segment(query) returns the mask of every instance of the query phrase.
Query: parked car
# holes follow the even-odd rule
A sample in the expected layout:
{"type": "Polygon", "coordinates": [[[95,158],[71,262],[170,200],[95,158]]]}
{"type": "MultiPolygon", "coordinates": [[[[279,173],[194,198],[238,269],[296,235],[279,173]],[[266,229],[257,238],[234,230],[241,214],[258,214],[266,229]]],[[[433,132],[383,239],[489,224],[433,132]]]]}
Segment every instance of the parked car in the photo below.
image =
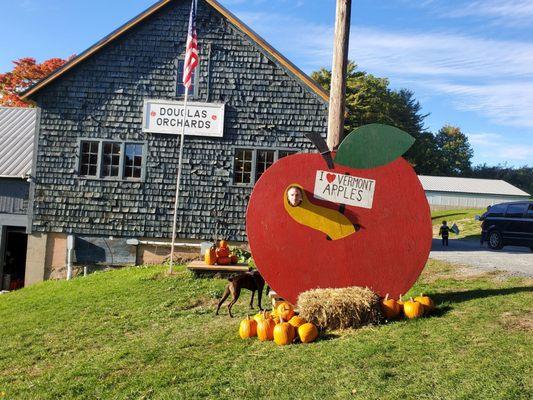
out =
{"type": "Polygon", "coordinates": [[[513,202],[496,204],[490,207],[480,218],[482,222],[482,235],[481,244],[485,241],[491,249],[500,249],[505,245],[526,246],[533,250],[533,201],[521,201],[519,202],[513,202]]]}

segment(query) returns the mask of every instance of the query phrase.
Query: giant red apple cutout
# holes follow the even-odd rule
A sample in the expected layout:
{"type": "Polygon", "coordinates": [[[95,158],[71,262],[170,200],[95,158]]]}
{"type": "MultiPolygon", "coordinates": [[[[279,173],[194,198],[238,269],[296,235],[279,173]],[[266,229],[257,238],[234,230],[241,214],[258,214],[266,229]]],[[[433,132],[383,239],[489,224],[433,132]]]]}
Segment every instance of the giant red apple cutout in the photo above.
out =
{"type": "Polygon", "coordinates": [[[270,167],[257,182],[249,202],[246,218],[248,240],[257,267],[267,282],[281,296],[294,304],[300,292],[316,288],[359,286],[368,287],[380,294],[395,297],[408,291],[418,277],[426,262],[430,251],[432,234],[430,212],[424,191],[413,169],[401,156],[413,144],[413,139],[407,134],[395,128],[384,125],[372,124],[357,129],[344,140],[336,154],[334,164],[328,154],[298,154],[283,158],[270,167]],[[293,187],[301,188],[303,201],[297,206],[292,206],[287,199],[288,190],[293,187]]]}

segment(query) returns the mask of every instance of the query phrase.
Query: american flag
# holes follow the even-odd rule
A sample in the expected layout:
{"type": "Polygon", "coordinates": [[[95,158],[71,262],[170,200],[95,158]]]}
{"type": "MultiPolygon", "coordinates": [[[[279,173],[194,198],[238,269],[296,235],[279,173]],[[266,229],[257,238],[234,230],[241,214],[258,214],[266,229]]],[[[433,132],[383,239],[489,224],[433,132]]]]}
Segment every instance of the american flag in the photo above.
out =
{"type": "Polygon", "coordinates": [[[196,22],[197,0],[192,0],[191,10],[190,15],[185,57],[183,73],[183,85],[188,91],[192,84],[193,73],[199,62],[198,51],[198,47],[196,27],[196,22]]]}

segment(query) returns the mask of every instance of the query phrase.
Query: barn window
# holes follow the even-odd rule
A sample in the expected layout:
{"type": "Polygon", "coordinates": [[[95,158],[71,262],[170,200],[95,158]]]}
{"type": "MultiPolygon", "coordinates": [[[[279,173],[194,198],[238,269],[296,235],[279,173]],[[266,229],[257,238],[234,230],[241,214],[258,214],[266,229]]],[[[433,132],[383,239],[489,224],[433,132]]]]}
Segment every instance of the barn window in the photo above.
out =
{"type": "Polygon", "coordinates": [[[137,144],[127,143],[125,146],[124,179],[134,178],[141,178],[142,171],[143,157],[142,153],[143,147],[141,144],[137,144]]]}
{"type": "Polygon", "coordinates": [[[278,160],[289,155],[297,153],[296,151],[283,149],[264,149],[258,148],[254,149],[248,148],[237,148],[235,150],[233,174],[233,183],[239,185],[251,185],[256,183],[257,181],[268,168],[278,160]]]}
{"type": "Polygon", "coordinates": [[[112,180],[139,180],[144,179],[144,170],[145,166],[144,157],[144,143],[129,143],[112,141],[96,140],[83,140],[79,142],[80,144],[79,175],[86,178],[112,180]]]}
{"type": "MultiPolygon", "coordinates": [[[[177,63],[177,73],[176,86],[177,90],[176,91],[177,97],[184,97],[186,90],[185,86],[183,84],[184,59],[180,59],[177,63]]],[[[194,69],[192,80],[192,84],[189,90],[189,97],[197,97],[198,93],[197,76],[198,76],[199,66],[194,69]]]]}
{"type": "Polygon", "coordinates": [[[99,142],[81,142],[81,154],[80,171],[80,175],[85,176],[97,176],[98,166],[99,142]]]}
{"type": "Polygon", "coordinates": [[[102,159],[103,157],[102,167],[102,171],[101,176],[105,178],[106,177],[118,177],[120,170],[121,147],[121,143],[109,142],[104,142],[103,144],[102,159]]]}

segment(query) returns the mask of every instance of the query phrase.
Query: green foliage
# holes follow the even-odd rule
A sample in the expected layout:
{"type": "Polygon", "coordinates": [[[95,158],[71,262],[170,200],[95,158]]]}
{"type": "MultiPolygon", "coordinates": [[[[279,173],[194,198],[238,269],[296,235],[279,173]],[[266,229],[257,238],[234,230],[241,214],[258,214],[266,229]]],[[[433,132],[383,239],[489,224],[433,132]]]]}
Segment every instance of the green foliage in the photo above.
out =
{"type": "Polygon", "coordinates": [[[439,131],[435,137],[435,141],[438,149],[438,156],[437,169],[433,174],[456,176],[461,176],[469,172],[471,167],[471,159],[473,156],[473,151],[465,134],[457,127],[449,125],[444,125],[439,131]]]}
{"type": "Polygon", "coordinates": [[[70,281],[50,281],[0,297],[0,389],[6,399],[254,399],[262,398],[301,399],[351,398],[368,399],[529,399],[531,394],[532,337],[527,325],[531,315],[531,281],[490,276],[468,277],[457,275],[450,264],[432,261],[407,297],[426,292],[436,300],[439,308],[434,316],[414,321],[400,321],[376,327],[328,333],[313,344],[278,347],[274,343],[240,339],[237,334],[240,319],[249,314],[250,292],[244,291],[233,309],[238,318],[230,319],[224,307],[217,318],[214,314],[218,296],[228,282],[224,279],[196,279],[182,267],[177,267],[175,276],[167,276],[163,267],[129,268],[96,274],[70,281]]]}
{"type": "Polygon", "coordinates": [[[238,263],[248,263],[251,258],[251,253],[248,251],[240,247],[235,247],[231,249],[231,252],[238,257],[238,263]]]}
{"type": "MultiPolygon", "coordinates": [[[[349,62],[347,73],[345,134],[349,133],[359,126],[376,123],[394,126],[406,132],[415,138],[415,143],[404,156],[413,166],[417,174],[436,175],[454,175],[465,174],[470,170],[471,160],[473,153],[466,137],[458,128],[446,125],[435,135],[427,130],[424,125],[424,121],[428,114],[423,114],[421,105],[414,97],[413,93],[407,89],[395,90],[390,89],[388,79],[376,77],[363,71],[357,70],[357,65],[353,62],[349,62]]],[[[323,68],[310,76],[326,90],[330,91],[331,72],[323,68]]]]}

